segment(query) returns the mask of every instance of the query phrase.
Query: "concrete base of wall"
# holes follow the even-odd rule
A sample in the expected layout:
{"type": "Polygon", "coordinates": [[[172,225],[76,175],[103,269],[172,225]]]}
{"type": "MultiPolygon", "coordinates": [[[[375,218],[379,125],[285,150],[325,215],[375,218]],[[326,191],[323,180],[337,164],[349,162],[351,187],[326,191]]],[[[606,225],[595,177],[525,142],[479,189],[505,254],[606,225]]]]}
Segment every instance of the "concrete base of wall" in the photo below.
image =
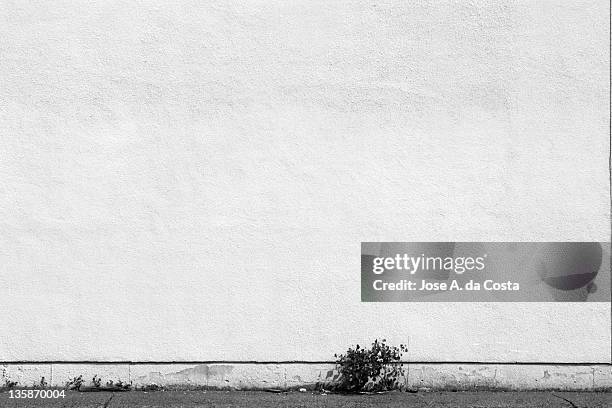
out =
{"type": "MultiPolygon", "coordinates": [[[[302,387],[313,388],[316,384],[328,382],[333,374],[334,364],[301,363],[263,364],[246,363],[184,364],[145,364],[137,363],[115,364],[97,364],[30,363],[26,364],[0,364],[0,387],[7,381],[16,381],[20,387],[38,386],[43,376],[49,386],[62,387],[72,378],[82,375],[87,384],[96,374],[105,384],[107,380],[130,382],[137,388],[154,384],[158,386],[191,389],[203,388],[218,389],[288,389],[302,387]]],[[[612,365],[524,365],[502,364],[467,364],[411,363],[404,366],[407,374],[405,379],[408,389],[450,390],[545,390],[612,391],[612,365]]]]}

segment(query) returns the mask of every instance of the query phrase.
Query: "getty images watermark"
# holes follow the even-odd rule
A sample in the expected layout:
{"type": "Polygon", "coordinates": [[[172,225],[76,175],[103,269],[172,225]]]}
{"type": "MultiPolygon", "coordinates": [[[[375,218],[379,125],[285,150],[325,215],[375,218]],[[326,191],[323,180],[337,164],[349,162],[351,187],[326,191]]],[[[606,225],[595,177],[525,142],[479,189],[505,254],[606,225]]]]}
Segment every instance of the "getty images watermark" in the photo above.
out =
{"type": "Polygon", "coordinates": [[[586,242],[507,243],[457,242],[363,242],[361,250],[361,296],[363,302],[432,301],[517,301],[610,302],[610,243],[586,242]]]}
{"type": "MultiPolygon", "coordinates": [[[[485,269],[485,261],[487,254],[480,257],[447,257],[443,258],[439,256],[434,257],[423,254],[419,256],[411,256],[406,253],[394,255],[396,257],[374,257],[372,271],[376,275],[382,274],[386,271],[403,271],[410,275],[415,275],[418,271],[431,272],[443,270],[461,275],[467,271],[481,271],[485,269]]],[[[420,279],[420,287],[415,280],[402,279],[398,281],[386,282],[381,279],[376,279],[373,283],[374,290],[404,290],[413,291],[417,290],[428,291],[451,290],[480,290],[480,283],[471,280],[464,287],[460,286],[457,280],[453,279],[448,282],[437,282],[420,279]]],[[[487,290],[519,290],[519,283],[508,281],[502,284],[485,279],[483,287],[487,290]]]]}

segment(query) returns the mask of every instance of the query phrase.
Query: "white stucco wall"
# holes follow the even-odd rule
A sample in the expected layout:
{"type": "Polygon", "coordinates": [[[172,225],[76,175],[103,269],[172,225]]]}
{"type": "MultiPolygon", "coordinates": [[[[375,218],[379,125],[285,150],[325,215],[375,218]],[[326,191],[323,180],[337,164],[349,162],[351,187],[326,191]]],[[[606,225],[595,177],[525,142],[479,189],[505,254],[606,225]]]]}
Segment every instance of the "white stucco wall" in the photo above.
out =
{"type": "Polygon", "coordinates": [[[610,362],[610,305],[605,303],[360,304],[360,241],[610,241],[608,157],[608,3],[600,1],[426,2],[380,1],[265,1],[238,2],[0,1],[0,305],[0,360],[327,360],[353,343],[384,337],[395,343],[410,341],[410,359],[425,361],[482,361],[610,362]]]}

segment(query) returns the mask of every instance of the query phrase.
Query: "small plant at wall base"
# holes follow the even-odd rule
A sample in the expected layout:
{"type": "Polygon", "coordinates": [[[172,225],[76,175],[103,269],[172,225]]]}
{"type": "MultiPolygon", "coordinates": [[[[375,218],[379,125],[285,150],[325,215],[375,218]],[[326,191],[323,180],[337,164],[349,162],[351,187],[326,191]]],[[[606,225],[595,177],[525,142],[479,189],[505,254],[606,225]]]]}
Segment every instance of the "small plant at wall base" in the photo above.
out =
{"type": "Polygon", "coordinates": [[[71,390],[76,390],[78,391],[81,387],[84,381],[82,375],[77,376],[79,377],[75,377],[67,382],[65,387],[71,390]]]}
{"type": "Polygon", "coordinates": [[[114,382],[111,380],[106,383],[106,389],[109,390],[113,390],[113,389],[117,390],[121,390],[128,391],[131,389],[131,384],[125,383],[124,382],[120,380],[116,382],[114,382]]]}
{"type": "Polygon", "coordinates": [[[354,348],[349,348],[345,354],[333,355],[336,359],[337,373],[334,379],[334,390],[342,392],[352,393],[363,392],[382,392],[401,388],[404,375],[403,364],[401,360],[403,353],[407,351],[407,347],[401,343],[399,347],[387,345],[385,338],[381,341],[375,339],[370,348],[363,348],[358,345],[354,348]]]}

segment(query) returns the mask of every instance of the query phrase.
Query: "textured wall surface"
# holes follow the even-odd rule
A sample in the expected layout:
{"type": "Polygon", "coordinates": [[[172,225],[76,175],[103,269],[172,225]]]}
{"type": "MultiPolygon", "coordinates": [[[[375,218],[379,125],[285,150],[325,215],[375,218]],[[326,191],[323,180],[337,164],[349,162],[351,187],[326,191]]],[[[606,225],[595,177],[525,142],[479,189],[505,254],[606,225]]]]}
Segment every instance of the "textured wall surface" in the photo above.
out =
{"type": "Polygon", "coordinates": [[[451,1],[429,2],[377,1],[283,1],[141,2],[1,1],[0,9],[0,251],[0,360],[326,360],[352,343],[384,337],[395,343],[410,341],[410,359],[425,361],[493,361],[610,362],[610,304],[360,304],[360,241],[609,241],[608,114],[608,3],[601,1],[451,1]]]}

